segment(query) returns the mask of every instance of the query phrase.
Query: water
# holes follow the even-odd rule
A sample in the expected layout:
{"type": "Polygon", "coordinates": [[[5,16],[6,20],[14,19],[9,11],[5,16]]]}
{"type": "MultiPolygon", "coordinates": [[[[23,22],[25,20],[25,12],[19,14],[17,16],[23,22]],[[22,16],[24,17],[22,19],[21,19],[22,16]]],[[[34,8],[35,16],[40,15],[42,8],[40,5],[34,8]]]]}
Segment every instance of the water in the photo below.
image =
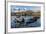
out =
{"type": "MultiPolygon", "coordinates": [[[[23,17],[24,18],[24,22],[23,22],[20,24],[19,22],[18,24],[16,27],[16,18],[18,17],[14,16],[11,16],[11,26],[12,28],[16,28],[20,27],[18,28],[30,27],[40,27],[40,18],[37,19],[37,21],[30,20],[33,19],[34,16],[21,16],[17,19],[20,21],[22,21],[23,17]],[[21,25],[19,26],[18,27],[19,24],[21,25]],[[30,22],[30,23],[29,24],[29,22],[30,22]]],[[[38,17],[39,17],[39,16],[38,15],[38,17]]]]}

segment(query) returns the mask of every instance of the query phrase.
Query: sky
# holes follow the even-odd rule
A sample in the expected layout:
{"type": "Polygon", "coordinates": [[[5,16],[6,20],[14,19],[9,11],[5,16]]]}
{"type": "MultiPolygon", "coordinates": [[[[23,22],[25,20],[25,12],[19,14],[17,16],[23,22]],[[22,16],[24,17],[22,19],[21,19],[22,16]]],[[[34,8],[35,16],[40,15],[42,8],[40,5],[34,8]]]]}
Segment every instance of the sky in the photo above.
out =
{"type": "Polygon", "coordinates": [[[22,10],[25,9],[26,10],[30,10],[35,11],[40,10],[40,6],[21,6],[11,5],[11,11],[14,12],[18,9],[22,10]]]}

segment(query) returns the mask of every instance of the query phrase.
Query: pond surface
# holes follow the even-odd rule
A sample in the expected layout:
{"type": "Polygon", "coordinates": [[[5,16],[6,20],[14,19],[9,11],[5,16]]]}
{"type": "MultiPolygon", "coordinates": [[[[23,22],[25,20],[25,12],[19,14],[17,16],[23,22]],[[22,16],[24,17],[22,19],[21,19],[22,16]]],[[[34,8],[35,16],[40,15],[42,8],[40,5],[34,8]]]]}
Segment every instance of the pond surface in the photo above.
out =
{"type": "Polygon", "coordinates": [[[40,17],[39,16],[37,17],[38,19],[36,21],[33,19],[34,18],[34,16],[20,16],[21,17],[11,16],[11,28],[40,27],[40,24],[42,24],[40,23],[40,17]],[[18,20],[19,22],[16,22],[18,20]],[[38,17],[39,17],[39,18],[38,17]],[[24,20],[23,19],[24,19],[24,20]],[[23,20],[23,21],[22,21],[23,20]]]}

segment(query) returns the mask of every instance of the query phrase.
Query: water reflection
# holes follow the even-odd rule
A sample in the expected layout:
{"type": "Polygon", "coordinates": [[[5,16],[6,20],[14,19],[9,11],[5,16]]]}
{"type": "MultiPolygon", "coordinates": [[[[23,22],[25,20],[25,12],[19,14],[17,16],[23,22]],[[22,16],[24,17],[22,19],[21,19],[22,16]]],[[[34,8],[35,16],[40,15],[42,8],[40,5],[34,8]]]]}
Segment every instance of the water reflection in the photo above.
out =
{"type": "Polygon", "coordinates": [[[11,27],[14,28],[18,28],[29,27],[40,27],[40,17],[38,15],[37,17],[33,16],[12,16],[11,19],[11,27]]]}

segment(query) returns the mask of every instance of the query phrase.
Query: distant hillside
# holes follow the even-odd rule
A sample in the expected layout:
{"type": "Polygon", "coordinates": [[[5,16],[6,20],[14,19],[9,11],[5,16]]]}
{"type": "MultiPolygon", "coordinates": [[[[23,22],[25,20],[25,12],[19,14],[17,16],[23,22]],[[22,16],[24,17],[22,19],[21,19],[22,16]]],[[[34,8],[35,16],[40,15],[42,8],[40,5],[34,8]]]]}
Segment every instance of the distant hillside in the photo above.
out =
{"type": "Polygon", "coordinates": [[[25,11],[21,12],[19,12],[11,13],[12,16],[18,15],[23,16],[40,16],[40,10],[39,12],[27,11],[23,12],[25,11]]]}
{"type": "Polygon", "coordinates": [[[40,13],[36,12],[31,14],[33,15],[31,16],[40,16],[40,13]]]}

